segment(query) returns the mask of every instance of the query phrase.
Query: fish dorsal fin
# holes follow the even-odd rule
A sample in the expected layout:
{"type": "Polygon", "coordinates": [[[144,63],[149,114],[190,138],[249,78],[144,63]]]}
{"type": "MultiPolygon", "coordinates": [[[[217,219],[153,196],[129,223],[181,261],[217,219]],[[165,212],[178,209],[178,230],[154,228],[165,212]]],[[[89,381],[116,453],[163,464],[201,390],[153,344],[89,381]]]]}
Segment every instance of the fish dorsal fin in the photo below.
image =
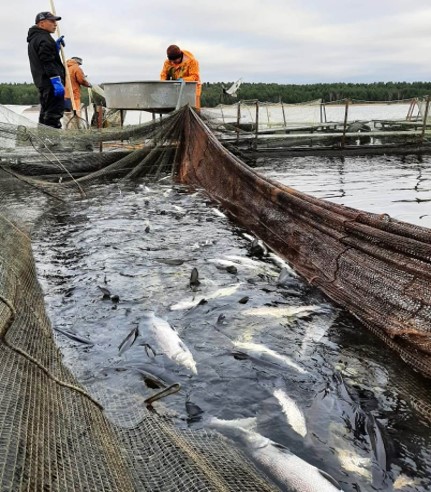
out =
{"type": "Polygon", "coordinates": [[[336,479],[335,479],[330,475],[326,472],[320,469],[318,469],[318,471],[322,476],[323,477],[335,487],[339,490],[342,491],[340,484],[338,483],[336,479]]]}
{"type": "Polygon", "coordinates": [[[285,451],[290,453],[290,450],[285,446],[279,443],[273,441],[272,444],[274,447],[280,450],[285,451]]]}

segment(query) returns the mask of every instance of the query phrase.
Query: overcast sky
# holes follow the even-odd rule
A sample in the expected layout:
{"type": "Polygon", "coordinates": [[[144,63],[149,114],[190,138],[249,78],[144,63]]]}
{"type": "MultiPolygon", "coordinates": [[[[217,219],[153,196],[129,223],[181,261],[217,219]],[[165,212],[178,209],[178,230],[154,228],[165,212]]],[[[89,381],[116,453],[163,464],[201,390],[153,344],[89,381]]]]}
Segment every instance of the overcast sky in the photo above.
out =
{"type": "MultiPolygon", "coordinates": [[[[140,80],[158,80],[168,44],[176,44],[193,53],[200,62],[202,80],[211,82],[235,80],[242,77],[245,82],[305,83],[334,82],[431,81],[431,0],[161,0],[54,0],[56,12],[64,18],[59,23],[61,34],[65,35],[67,57],[79,56],[84,59],[83,69],[92,83],[140,80]]],[[[0,31],[0,82],[31,82],[26,37],[37,12],[50,10],[50,1],[18,0],[2,2],[1,15],[3,21],[0,31]]]]}

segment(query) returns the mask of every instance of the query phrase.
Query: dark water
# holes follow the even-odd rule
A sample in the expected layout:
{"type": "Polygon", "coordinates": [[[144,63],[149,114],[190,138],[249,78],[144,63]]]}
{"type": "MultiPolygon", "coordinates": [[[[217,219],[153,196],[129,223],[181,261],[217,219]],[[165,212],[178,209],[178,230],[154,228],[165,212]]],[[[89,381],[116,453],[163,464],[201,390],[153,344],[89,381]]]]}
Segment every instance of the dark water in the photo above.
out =
{"type": "Polygon", "coordinates": [[[431,228],[431,156],[410,156],[398,157],[393,156],[330,158],[303,157],[262,161],[257,170],[268,176],[299,190],[317,197],[378,214],[385,213],[396,219],[431,228]]]}
{"type": "MultiPolygon", "coordinates": [[[[333,475],[346,491],[371,490],[429,491],[431,486],[431,438],[429,422],[409,402],[413,394],[417,401],[430,405],[429,384],[420,379],[354,319],[292,273],[283,287],[276,284],[281,268],[266,258],[250,258],[250,240],[241,230],[218,213],[203,195],[161,184],[126,189],[113,185],[92,188],[92,198],[50,208],[43,217],[33,243],[38,271],[45,293],[48,309],[54,328],[71,331],[95,344],[91,347],[55,332],[66,363],[90,391],[110,393],[119,390],[145,398],[159,390],[151,387],[148,373],[169,384],[180,382],[182,391],[155,404],[156,411],[172,414],[179,427],[203,428],[209,415],[229,420],[257,416],[258,432],[284,445],[305,460],[333,475]],[[156,356],[145,344],[155,347],[141,319],[148,309],[174,326],[196,360],[197,374],[169,360],[159,349],[156,356]],[[296,402],[305,418],[307,431],[287,420],[276,395],[285,394],[296,402]],[[119,355],[118,346],[136,326],[141,333],[130,349],[119,355]],[[187,399],[198,407],[204,412],[192,420],[186,410],[187,399]],[[198,269],[200,284],[194,293],[189,285],[192,268],[198,269]],[[202,299],[207,300],[191,309],[181,308],[181,304],[202,299]],[[238,271],[229,273],[220,260],[232,262],[238,271]],[[373,445],[371,435],[378,435],[384,444],[373,445]],[[110,291],[111,298],[104,299],[101,287],[110,291]],[[266,353],[252,351],[257,346],[266,353]]],[[[326,164],[295,160],[286,169],[280,160],[271,172],[267,165],[265,172],[280,179],[287,175],[289,184],[321,196],[338,195],[347,204],[356,178],[358,188],[371,181],[373,172],[359,173],[359,163],[326,163],[328,186],[316,172],[326,164]],[[341,181],[339,167],[357,170],[344,173],[341,181]]],[[[423,172],[429,181],[429,167],[423,172]]]]}

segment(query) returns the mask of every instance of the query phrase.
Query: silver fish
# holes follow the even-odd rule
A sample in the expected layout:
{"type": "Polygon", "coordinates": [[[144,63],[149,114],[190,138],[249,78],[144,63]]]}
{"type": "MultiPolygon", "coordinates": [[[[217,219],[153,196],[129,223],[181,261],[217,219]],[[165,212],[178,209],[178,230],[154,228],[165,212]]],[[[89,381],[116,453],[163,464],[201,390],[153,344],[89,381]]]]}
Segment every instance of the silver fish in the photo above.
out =
{"type": "Polygon", "coordinates": [[[176,363],[182,365],[188,369],[194,374],[197,374],[196,363],[191,352],[181,339],[175,329],[166,321],[158,317],[152,312],[148,312],[143,315],[142,321],[147,334],[151,336],[154,339],[158,349],[157,352],[165,354],[170,359],[176,363]]]}
{"type": "Polygon", "coordinates": [[[250,342],[233,341],[233,345],[239,349],[246,352],[250,352],[258,358],[269,358],[273,362],[278,365],[287,366],[294,369],[302,374],[307,374],[307,371],[294,362],[288,357],[280,354],[262,344],[258,344],[250,342]]]}
{"type": "Polygon", "coordinates": [[[246,239],[251,242],[254,241],[255,238],[251,235],[247,233],[242,233],[242,236],[246,239]]]}
{"type": "Polygon", "coordinates": [[[135,326],[120,344],[118,348],[119,352],[119,355],[121,355],[131,347],[135,342],[139,335],[139,330],[137,326],[135,326]]]}
{"type": "Polygon", "coordinates": [[[341,466],[348,474],[355,474],[370,482],[372,481],[371,465],[371,460],[367,453],[358,446],[354,446],[353,442],[345,438],[345,428],[341,423],[331,422],[328,429],[329,430],[328,434],[329,438],[328,442],[334,451],[341,466]]]}
{"type": "Polygon", "coordinates": [[[222,218],[226,218],[226,215],[219,210],[220,209],[215,208],[211,208],[211,211],[217,216],[222,218]]]}
{"type": "Polygon", "coordinates": [[[238,290],[242,283],[237,283],[230,286],[223,288],[217,290],[204,296],[193,297],[192,301],[188,299],[178,302],[170,307],[171,310],[183,310],[192,308],[197,306],[197,305],[209,300],[214,299],[221,297],[225,297],[229,296],[233,294],[238,290]]]}
{"type": "Polygon", "coordinates": [[[138,186],[140,187],[139,188],[143,189],[143,191],[147,192],[151,192],[152,190],[147,186],[142,184],[138,186]]]}
{"type": "Polygon", "coordinates": [[[284,487],[283,490],[287,490],[295,492],[338,492],[343,491],[335,479],[325,472],[311,465],[294,454],[287,448],[271,440],[252,430],[253,424],[253,419],[245,419],[246,428],[244,428],[244,421],[238,420],[226,421],[214,417],[209,420],[209,425],[223,432],[227,430],[230,433],[244,445],[247,451],[265,470],[268,474],[272,476],[284,487]]]}
{"type": "Polygon", "coordinates": [[[295,306],[281,307],[277,306],[275,307],[267,306],[255,308],[243,311],[242,314],[253,316],[262,316],[267,317],[269,316],[277,318],[288,317],[299,317],[306,316],[310,314],[315,314],[324,312],[321,306],[315,305],[311,305],[307,306],[295,306]]]}
{"type": "Polygon", "coordinates": [[[404,474],[400,474],[397,478],[393,483],[393,489],[396,490],[404,490],[405,487],[412,487],[420,484],[420,478],[413,478],[408,476],[404,474]]]}
{"type": "Polygon", "coordinates": [[[64,330],[54,327],[54,330],[66,336],[71,339],[80,343],[83,343],[89,346],[93,346],[95,344],[88,339],[82,337],[70,331],[66,330],[64,330]]]}
{"type": "Polygon", "coordinates": [[[193,299],[191,300],[186,299],[178,302],[170,307],[170,310],[174,311],[177,310],[187,310],[195,307],[206,302],[206,298],[202,296],[197,296],[199,297],[193,297],[193,299]]]}
{"type": "Polygon", "coordinates": [[[313,318],[312,320],[308,321],[305,327],[305,332],[301,340],[301,344],[300,355],[307,355],[311,353],[319,343],[324,343],[324,338],[340,313],[336,311],[326,314],[322,314],[313,318]]]}
{"type": "Polygon", "coordinates": [[[225,269],[228,267],[236,266],[239,265],[231,261],[222,259],[208,259],[207,262],[213,264],[218,268],[221,269],[225,269]]]}
{"type": "Polygon", "coordinates": [[[237,264],[239,264],[245,268],[247,268],[255,270],[271,270],[270,266],[267,264],[261,261],[254,260],[250,258],[238,256],[236,255],[229,255],[225,258],[237,264]]]}
{"type": "Polygon", "coordinates": [[[283,412],[285,415],[288,423],[296,433],[303,437],[305,437],[307,433],[307,427],[304,415],[294,400],[289,396],[281,389],[276,389],[273,393],[274,397],[278,400],[283,412]]]}
{"type": "Polygon", "coordinates": [[[161,258],[156,258],[154,259],[160,263],[163,263],[167,265],[178,266],[182,265],[186,260],[177,259],[161,258]]]}
{"type": "Polygon", "coordinates": [[[290,273],[288,274],[292,277],[298,278],[298,274],[294,271],[290,265],[280,257],[274,253],[273,252],[269,252],[268,257],[272,262],[282,270],[285,269],[286,273],[290,273]]]}

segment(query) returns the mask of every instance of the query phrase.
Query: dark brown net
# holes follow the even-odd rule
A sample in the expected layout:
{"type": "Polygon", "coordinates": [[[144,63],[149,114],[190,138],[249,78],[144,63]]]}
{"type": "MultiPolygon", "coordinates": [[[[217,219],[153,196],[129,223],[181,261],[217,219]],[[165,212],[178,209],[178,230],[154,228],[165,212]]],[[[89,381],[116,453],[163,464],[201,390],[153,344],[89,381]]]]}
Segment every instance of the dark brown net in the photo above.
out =
{"type": "Polygon", "coordinates": [[[203,189],[233,215],[236,221],[259,237],[290,262],[295,269],[311,283],[317,286],[331,298],[356,316],[375,334],[382,339],[412,367],[427,377],[431,376],[431,230],[397,221],[386,215],[376,215],[318,199],[261,176],[225,149],[195,113],[189,110],[185,112],[178,165],[178,176],[180,181],[203,189]]]}
{"type": "MultiPolygon", "coordinates": [[[[412,367],[426,376],[431,377],[430,309],[431,231],[375,215],[319,200],[262,177],[224,149],[192,109],[185,108],[162,120],[133,128],[58,132],[51,129],[10,123],[0,127],[0,490],[98,491],[161,490],[173,491],[274,490],[270,482],[224,439],[212,433],[177,430],[169,420],[150,413],[143,403],[123,394],[88,394],[63,365],[44,308],[42,292],[37,282],[29,238],[21,231],[32,227],[33,217],[22,199],[28,187],[39,189],[44,200],[32,205],[44,208],[48,194],[65,201],[72,194],[90,192],[93,182],[113,179],[129,181],[144,177],[154,179],[171,172],[175,160],[180,181],[203,189],[235,217],[236,221],[255,233],[289,261],[300,274],[358,317],[412,367]]],[[[414,404],[429,415],[429,407],[419,399],[414,404]]]]}

